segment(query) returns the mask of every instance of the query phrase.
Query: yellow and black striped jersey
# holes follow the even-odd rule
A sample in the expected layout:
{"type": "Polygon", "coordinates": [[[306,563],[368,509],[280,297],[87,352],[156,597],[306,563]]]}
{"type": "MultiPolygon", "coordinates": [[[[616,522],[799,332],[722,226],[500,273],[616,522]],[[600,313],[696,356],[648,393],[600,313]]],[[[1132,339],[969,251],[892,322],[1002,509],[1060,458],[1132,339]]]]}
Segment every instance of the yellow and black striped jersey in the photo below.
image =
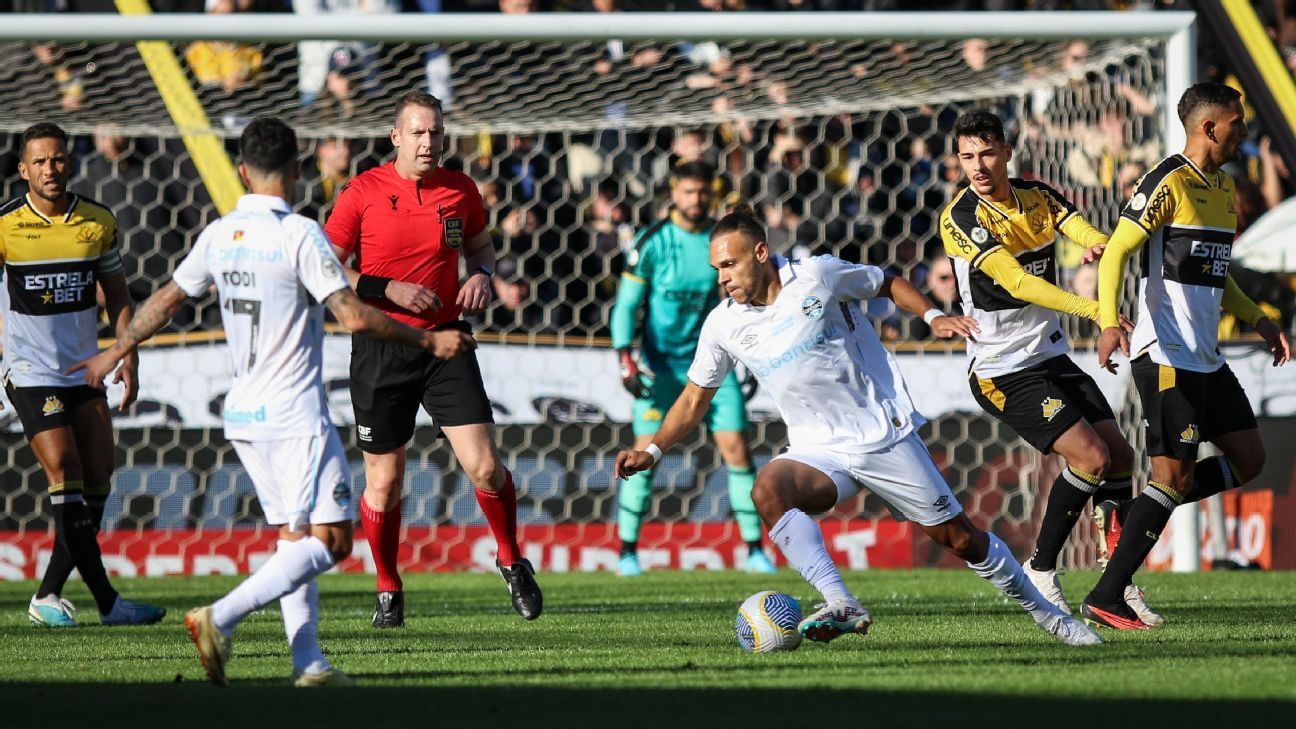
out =
{"type": "MultiPolygon", "coordinates": [[[[1147,352],[1157,364],[1207,373],[1222,367],[1223,360],[1217,350],[1220,310],[1226,286],[1236,228],[1234,185],[1231,177],[1220,169],[1208,175],[1184,155],[1174,155],[1162,161],[1138,182],[1121,215],[1121,221],[1112,241],[1128,252],[1147,241],[1141,253],[1142,274],[1135,331],[1131,339],[1131,353],[1136,357],[1147,352]]],[[[1117,287],[1108,284],[1114,296],[1103,301],[1104,327],[1115,315],[1117,287]]],[[[1106,265],[1100,271],[1105,282],[1113,275],[1106,265]]]]}
{"type": "Polygon", "coordinates": [[[97,306],[96,285],[99,277],[123,271],[115,218],[107,208],[74,194],[68,213],[53,220],[42,215],[25,196],[0,206],[0,259],[3,263],[4,284],[0,289],[4,313],[4,376],[16,386],[71,386],[84,383],[83,374],[65,375],[67,368],[97,352],[97,306]]]}
{"type": "Polygon", "coordinates": [[[1011,199],[1000,204],[981,197],[970,186],[961,191],[943,211],[939,225],[946,252],[951,258],[964,313],[976,319],[981,328],[975,340],[967,343],[972,370],[982,377],[993,377],[1019,371],[1069,351],[1069,343],[1059,324],[1058,310],[1095,319],[1098,304],[1056,288],[1056,239],[1060,232],[1085,247],[1104,244],[1107,237],[1092,226],[1064,196],[1042,182],[1011,179],[1011,199]]]}

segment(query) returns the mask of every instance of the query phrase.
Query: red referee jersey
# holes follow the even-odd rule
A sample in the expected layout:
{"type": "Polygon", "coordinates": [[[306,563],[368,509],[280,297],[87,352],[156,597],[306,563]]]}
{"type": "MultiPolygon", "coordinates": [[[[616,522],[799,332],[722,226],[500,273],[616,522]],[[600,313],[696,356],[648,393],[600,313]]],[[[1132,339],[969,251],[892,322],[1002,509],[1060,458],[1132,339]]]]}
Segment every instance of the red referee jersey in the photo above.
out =
{"type": "Polygon", "coordinates": [[[340,193],[324,229],[332,244],[344,250],[344,261],[354,252],[358,272],[422,285],[434,291],[444,305],[439,311],[414,314],[385,300],[370,302],[400,321],[426,330],[458,318],[462,309],[455,303],[459,293],[459,257],[463,244],[486,228],[486,212],[475,183],[465,174],[438,167],[429,181],[401,179],[391,162],[363,173],[352,179],[340,193]]]}

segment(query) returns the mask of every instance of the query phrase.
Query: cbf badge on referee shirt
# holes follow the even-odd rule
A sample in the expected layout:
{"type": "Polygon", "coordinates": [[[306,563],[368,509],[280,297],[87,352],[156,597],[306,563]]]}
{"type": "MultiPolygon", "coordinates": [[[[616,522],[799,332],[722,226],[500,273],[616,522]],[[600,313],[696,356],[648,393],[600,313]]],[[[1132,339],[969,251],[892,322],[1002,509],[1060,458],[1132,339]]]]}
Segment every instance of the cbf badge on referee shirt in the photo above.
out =
{"type": "Polygon", "coordinates": [[[459,217],[452,217],[443,219],[443,239],[445,244],[454,249],[459,249],[462,245],[464,241],[464,219],[459,217]]]}

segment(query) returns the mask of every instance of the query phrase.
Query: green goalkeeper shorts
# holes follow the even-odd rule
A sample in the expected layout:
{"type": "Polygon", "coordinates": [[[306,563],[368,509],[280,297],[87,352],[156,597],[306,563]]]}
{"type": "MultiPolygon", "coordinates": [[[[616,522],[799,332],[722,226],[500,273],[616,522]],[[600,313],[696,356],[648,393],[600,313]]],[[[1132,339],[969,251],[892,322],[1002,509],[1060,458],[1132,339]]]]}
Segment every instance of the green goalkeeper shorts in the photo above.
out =
{"type": "MultiPolygon", "coordinates": [[[[654,376],[651,380],[649,398],[636,398],[633,410],[633,431],[635,436],[652,435],[657,433],[666,414],[682,392],[687,381],[686,371],[673,371],[663,367],[654,369],[654,376]]],[[[707,427],[711,432],[742,431],[747,425],[745,403],[736,375],[731,372],[718,389],[711,403],[706,419],[707,427]]]]}

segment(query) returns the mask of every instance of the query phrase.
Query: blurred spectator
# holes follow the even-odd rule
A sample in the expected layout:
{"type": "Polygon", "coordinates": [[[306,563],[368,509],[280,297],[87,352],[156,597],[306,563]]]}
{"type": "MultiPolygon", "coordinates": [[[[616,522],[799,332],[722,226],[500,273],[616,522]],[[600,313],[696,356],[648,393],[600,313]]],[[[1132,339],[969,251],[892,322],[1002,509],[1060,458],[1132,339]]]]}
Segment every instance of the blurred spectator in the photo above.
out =
{"type": "MultiPolygon", "coordinates": [[[[209,89],[219,88],[229,95],[241,88],[255,84],[262,67],[263,59],[261,51],[254,45],[224,41],[198,41],[190,44],[185,54],[186,61],[199,84],[209,89]]],[[[208,14],[229,14],[236,11],[235,0],[212,0],[207,10],[208,14]]]]}
{"type": "MultiPolygon", "coordinates": [[[[338,116],[345,117],[355,114],[357,93],[375,85],[377,80],[380,49],[376,45],[336,40],[304,41],[298,43],[298,85],[301,105],[306,108],[315,105],[323,93],[330,103],[336,103],[338,116]]],[[[399,3],[395,0],[293,0],[293,12],[300,15],[334,14],[339,15],[384,14],[399,12],[399,3]]]]}
{"type": "MultiPolygon", "coordinates": [[[[424,53],[424,69],[427,91],[440,100],[444,110],[448,111],[454,108],[454,95],[452,83],[452,67],[450,55],[440,44],[432,43],[424,53]]],[[[417,0],[417,6],[421,13],[439,13],[443,11],[442,0],[417,0]]]]}
{"type": "Polygon", "coordinates": [[[322,223],[326,219],[335,199],[352,176],[364,170],[355,166],[353,145],[348,139],[337,137],[331,137],[317,141],[313,159],[307,161],[298,183],[298,212],[322,223]]]}
{"type": "MultiPolygon", "coordinates": [[[[58,92],[60,108],[66,112],[74,112],[82,109],[86,88],[85,77],[81,71],[65,61],[62,49],[57,44],[40,42],[31,45],[31,52],[41,68],[52,77],[54,87],[58,92]]],[[[34,84],[25,87],[36,90],[37,95],[44,84],[34,84]]]]}
{"type": "Polygon", "coordinates": [[[932,261],[927,279],[932,300],[946,313],[961,313],[958,288],[950,259],[943,253],[932,261]]]}

